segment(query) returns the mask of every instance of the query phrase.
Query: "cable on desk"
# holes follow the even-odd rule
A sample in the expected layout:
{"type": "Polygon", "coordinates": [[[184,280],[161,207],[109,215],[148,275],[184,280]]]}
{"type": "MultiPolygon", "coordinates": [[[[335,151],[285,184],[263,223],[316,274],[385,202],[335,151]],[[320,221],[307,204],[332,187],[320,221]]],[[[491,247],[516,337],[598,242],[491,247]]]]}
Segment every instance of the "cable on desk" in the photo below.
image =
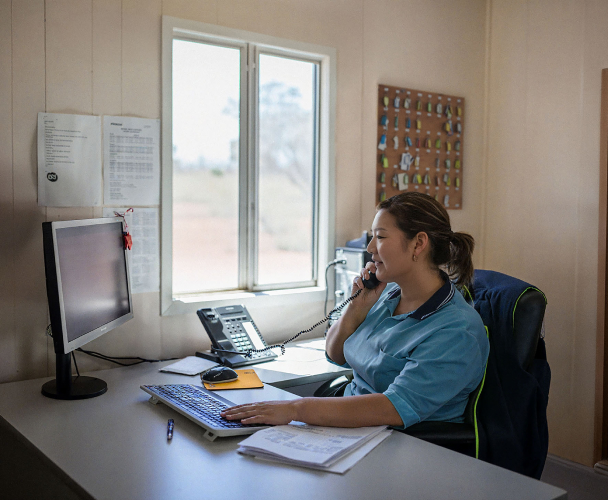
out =
{"type": "Polygon", "coordinates": [[[77,374],[78,378],[80,376],[79,371],[76,360],[76,358],[73,350],[72,352],[72,358],[74,362],[75,367],[77,374]]]}
{"type": "MultiPolygon", "coordinates": [[[[80,348],[78,348],[72,351],[72,356],[78,377],[80,376],[74,352],[78,351],[93,357],[117,364],[121,366],[129,366],[137,364],[146,363],[144,362],[152,363],[177,360],[181,358],[153,359],[148,359],[140,357],[118,357],[108,356],[94,351],[90,351],[80,348]],[[122,363],[115,360],[136,360],[132,363],[122,363]]],[[[51,324],[49,324],[46,329],[46,334],[52,338],[53,336],[51,324]]]]}
{"type": "Polygon", "coordinates": [[[76,350],[83,353],[93,357],[117,364],[121,366],[130,366],[147,362],[150,363],[169,361],[180,359],[181,358],[154,359],[148,359],[140,357],[121,357],[109,356],[93,351],[89,351],[81,348],[77,348],[76,350]],[[123,363],[117,360],[133,360],[136,362],[130,363],[123,363]]]}

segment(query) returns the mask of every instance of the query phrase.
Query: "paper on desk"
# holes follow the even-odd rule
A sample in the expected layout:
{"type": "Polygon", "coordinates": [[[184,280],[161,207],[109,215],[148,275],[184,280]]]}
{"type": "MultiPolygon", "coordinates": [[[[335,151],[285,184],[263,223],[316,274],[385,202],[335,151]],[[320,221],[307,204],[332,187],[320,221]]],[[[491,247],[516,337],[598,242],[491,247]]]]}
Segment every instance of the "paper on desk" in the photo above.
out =
{"type": "Polygon", "coordinates": [[[326,372],[330,368],[337,368],[327,361],[324,352],[314,349],[305,349],[298,347],[287,347],[285,355],[281,355],[271,362],[267,362],[260,366],[261,369],[275,371],[297,375],[308,375],[326,372]]]}
{"type": "MultiPolygon", "coordinates": [[[[324,353],[313,349],[302,349],[298,347],[290,347],[288,346],[283,356],[278,349],[272,350],[279,356],[271,362],[264,363],[264,369],[268,366],[275,365],[278,363],[284,364],[291,363],[308,363],[326,359],[324,353]]],[[[276,370],[285,369],[285,367],[274,366],[276,370]]]]}
{"type": "Polygon", "coordinates": [[[293,362],[300,363],[306,363],[314,361],[322,360],[326,360],[324,353],[311,349],[302,349],[298,347],[291,348],[287,348],[285,354],[286,355],[281,355],[276,358],[275,361],[289,363],[293,362]]]}
{"type": "Polygon", "coordinates": [[[392,434],[392,430],[388,429],[384,429],[361,446],[339,460],[326,470],[330,472],[343,474],[352,468],[357,463],[371,452],[376,447],[392,434]]]}
{"type": "MultiPolygon", "coordinates": [[[[385,429],[373,437],[368,441],[358,448],[347,454],[341,458],[329,467],[318,466],[310,464],[305,464],[287,463],[289,465],[306,466],[304,467],[340,474],[344,474],[352,468],[382,442],[391,435],[392,430],[385,429]]],[[[277,463],[276,457],[267,457],[250,453],[251,452],[245,451],[241,454],[252,456],[257,459],[277,463]]],[[[282,464],[287,462],[281,461],[282,464]]]]}
{"type": "Polygon", "coordinates": [[[325,468],[329,467],[346,454],[359,447],[381,432],[386,426],[351,428],[326,427],[305,425],[283,425],[270,428],[257,432],[240,443],[239,451],[247,452],[254,455],[303,466],[313,465],[325,468]]]}
{"type": "Polygon", "coordinates": [[[198,356],[189,356],[185,358],[162,368],[158,371],[176,373],[186,375],[196,375],[209,368],[215,364],[198,356]]]}
{"type": "Polygon", "coordinates": [[[305,341],[299,344],[297,348],[305,348],[310,349],[319,350],[324,352],[326,348],[326,342],[324,338],[323,339],[319,339],[310,341],[305,341]]]}

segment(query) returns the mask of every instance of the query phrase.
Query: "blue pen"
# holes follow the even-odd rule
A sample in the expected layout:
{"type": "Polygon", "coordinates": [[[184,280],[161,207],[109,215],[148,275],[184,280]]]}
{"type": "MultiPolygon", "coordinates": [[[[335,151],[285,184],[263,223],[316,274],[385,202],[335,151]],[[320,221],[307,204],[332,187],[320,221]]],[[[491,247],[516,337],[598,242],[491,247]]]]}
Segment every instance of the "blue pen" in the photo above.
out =
{"type": "Polygon", "coordinates": [[[167,440],[171,440],[173,436],[174,422],[173,418],[168,420],[167,431],[167,440]]]}

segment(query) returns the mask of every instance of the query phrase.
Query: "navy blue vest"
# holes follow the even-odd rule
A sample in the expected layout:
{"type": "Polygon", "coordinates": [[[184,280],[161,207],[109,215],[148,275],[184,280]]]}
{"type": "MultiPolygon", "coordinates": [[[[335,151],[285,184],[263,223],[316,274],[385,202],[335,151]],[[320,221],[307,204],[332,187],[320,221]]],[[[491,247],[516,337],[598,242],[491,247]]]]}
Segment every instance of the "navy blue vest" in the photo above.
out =
{"type": "Polygon", "coordinates": [[[518,363],[513,337],[513,311],[521,294],[528,288],[536,288],[524,282],[503,274],[491,271],[476,270],[472,290],[473,302],[489,332],[490,350],[484,386],[477,405],[477,413],[479,440],[479,458],[485,461],[522,474],[539,479],[542,473],[548,449],[548,432],[546,412],[551,374],[547,361],[544,340],[540,338],[535,358],[527,372],[518,363]]]}

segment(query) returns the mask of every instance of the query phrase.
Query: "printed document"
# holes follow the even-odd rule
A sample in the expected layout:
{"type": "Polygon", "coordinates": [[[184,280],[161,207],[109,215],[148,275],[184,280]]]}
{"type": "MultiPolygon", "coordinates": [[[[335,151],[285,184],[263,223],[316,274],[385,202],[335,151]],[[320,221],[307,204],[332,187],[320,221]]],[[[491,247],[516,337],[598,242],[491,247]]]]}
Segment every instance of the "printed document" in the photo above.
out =
{"type": "MultiPolygon", "coordinates": [[[[126,213],[125,218],[128,230],[132,237],[133,243],[130,258],[130,273],[132,293],[138,293],[155,292],[159,290],[160,284],[159,230],[159,208],[134,208],[132,212],[126,213]]],[[[116,212],[125,214],[127,208],[112,208],[104,207],[103,212],[103,217],[114,217],[116,212]]]]}
{"type": "MultiPolygon", "coordinates": [[[[343,474],[348,471],[382,442],[391,435],[392,430],[385,429],[366,442],[362,445],[351,452],[344,455],[331,465],[326,467],[310,464],[301,464],[284,461],[280,461],[292,465],[301,466],[318,470],[322,470],[328,472],[343,474]]],[[[253,452],[239,450],[240,454],[252,456],[257,459],[275,462],[279,461],[274,457],[266,457],[261,455],[257,455],[253,452]]]]}
{"type": "MultiPolygon", "coordinates": [[[[257,432],[240,443],[239,452],[261,458],[302,466],[328,470],[342,458],[361,447],[372,440],[385,430],[387,426],[382,426],[358,428],[341,428],[291,424],[269,428],[257,432]]],[[[381,441],[376,440],[376,445],[381,441]]]]}
{"type": "Polygon", "coordinates": [[[160,120],[129,117],[104,116],[104,205],[123,205],[134,206],[159,205],[160,201],[160,120]]]}
{"type": "Polygon", "coordinates": [[[38,205],[53,207],[88,207],[101,205],[101,121],[99,116],[46,113],[38,113],[38,134],[37,138],[38,166],[38,205]]]}

